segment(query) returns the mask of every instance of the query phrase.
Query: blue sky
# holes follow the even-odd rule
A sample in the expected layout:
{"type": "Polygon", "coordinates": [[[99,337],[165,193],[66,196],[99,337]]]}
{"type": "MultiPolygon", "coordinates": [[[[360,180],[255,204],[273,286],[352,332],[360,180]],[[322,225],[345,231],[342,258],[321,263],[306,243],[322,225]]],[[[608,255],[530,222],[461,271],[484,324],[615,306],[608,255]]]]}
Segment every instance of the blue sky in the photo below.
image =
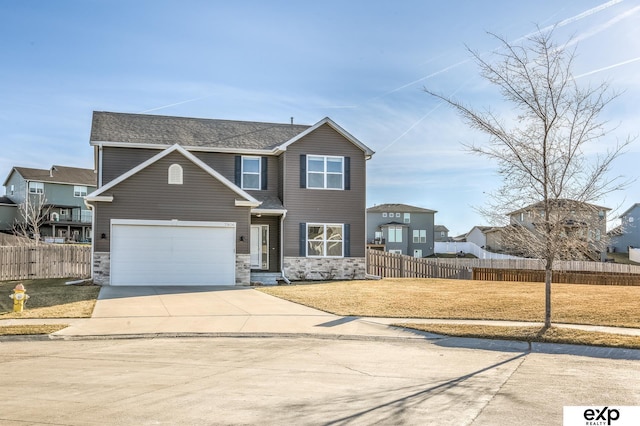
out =
{"type": "MultiPolygon", "coordinates": [[[[327,115],[377,152],[368,165],[368,206],[384,203],[405,203],[437,210],[436,222],[449,227],[451,236],[466,233],[472,226],[489,224],[472,207],[484,205],[486,192],[499,184],[494,165],[462,150],[461,142],[484,142],[484,136],[469,130],[453,112],[422,91],[425,86],[479,107],[506,108],[494,90],[482,81],[465,45],[480,52],[491,52],[498,44],[485,33],[489,31],[515,41],[541,27],[558,24],[554,37],[561,43],[574,36],[578,54],[573,72],[585,84],[607,81],[622,94],[605,113],[614,131],[600,143],[599,150],[618,139],[640,134],[640,0],[440,1],[386,1],[366,0],[316,1],[76,0],[1,0],[0,9],[0,175],[6,176],[13,166],[48,168],[53,164],[92,168],[94,155],[88,141],[93,110],[273,122],[313,124],[327,115]]],[[[615,165],[614,173],[637,179],[640,160],[640,139],[615,165]]],[[[624,192],[608,196],[601,204],[622,211],[639,200],[640,182],[635,182],[624,192]]]]}

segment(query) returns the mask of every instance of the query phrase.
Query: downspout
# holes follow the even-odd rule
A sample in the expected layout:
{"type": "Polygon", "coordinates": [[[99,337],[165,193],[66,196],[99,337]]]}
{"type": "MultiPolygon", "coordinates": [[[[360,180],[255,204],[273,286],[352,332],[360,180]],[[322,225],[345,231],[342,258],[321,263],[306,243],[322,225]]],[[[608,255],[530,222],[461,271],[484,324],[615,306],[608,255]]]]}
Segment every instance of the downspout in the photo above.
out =
{"type": "Polygon", "coordinates": [[[286,215],[286,211],[282,214],[280,224],[280,248],[281,254],[280,258],[281,268],[281,274],[283,279],[287,284],[291,284],[291,281],[285,276],[284,261],[284,222],[286,215]]]}
{"type": "Polygon", "coordinates": [[[92,216],[91,221],[91,280],[93,283],[94,277],[94,268],[95,236],[95,216],[94,205],[90,204],[84,197],[84,202],[87,207],[91,212],[92,216]]]}

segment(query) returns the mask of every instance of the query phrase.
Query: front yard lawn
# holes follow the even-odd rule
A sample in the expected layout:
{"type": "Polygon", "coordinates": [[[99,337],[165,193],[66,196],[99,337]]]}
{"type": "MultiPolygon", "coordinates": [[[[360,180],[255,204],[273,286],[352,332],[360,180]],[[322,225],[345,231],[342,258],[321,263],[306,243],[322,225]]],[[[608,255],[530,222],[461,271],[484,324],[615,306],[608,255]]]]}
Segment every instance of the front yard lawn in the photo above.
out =
{"type": "MultiPolygon", "coordinates": [[[[502,320],[544,322],[544,283],[532,283],[475,281],[432,279],[385,279],[377,281],[357,281],[270,287],[261,287],[260,291],[298,303],[342,316],[449,319],[502,320]]],[[[568,284],[552,284],[552,322],[559,323],[628,327],[640,328],[640,287],[626,286],[603,286],[568,284]]],[[[436,324],[403,324],[398,325],[434,333],[457,336],[590,345],[640,349],[640,337],[616,334],[592,332],[554,327],[547,330],[541,327],[512,327],[436,324]]]]}
{"type": "MultiPolygon", "coordinates": [[[[477,281],[434,279],[385,279],[377,281],[356,281],[334,282],[312,285],[300,285],[269,287],[260,287],[261,291],[279,297],[342,316],[359,316],[407,318],[510,320],[544,322],[544,283],[477,281]]],[[[552,284],[552,322],[627,327],[640,327],[640,286],[605,286],[570,284],[552,284]]]]}
{"type": "Polygon", "coordinates": [[[43,279],[39,280],[6,281],[0,282],[0,319],[19,318],[83,318],[91,316],[99,291],[100,287],[93,285],[65,285],[71,279],[43,279]],[[25,286],[26,292],[30,297],[26,303],[24,311],[20,313],[13,313],[13,300],[9,297],[16,285],[21,283],[25,286]]]}

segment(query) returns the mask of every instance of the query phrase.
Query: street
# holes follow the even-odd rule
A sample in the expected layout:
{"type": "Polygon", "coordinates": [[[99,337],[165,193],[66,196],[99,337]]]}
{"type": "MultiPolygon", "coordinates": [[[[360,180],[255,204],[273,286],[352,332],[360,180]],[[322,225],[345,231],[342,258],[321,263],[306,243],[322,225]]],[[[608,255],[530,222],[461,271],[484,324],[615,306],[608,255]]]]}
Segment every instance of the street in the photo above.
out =
{"type": "Polygon", "coordinates": [[[414,340],[402,339],[362,339],[258,337],[218,337],[214,338],[165,338],[39,341],[0,341],[0,422],[4,425],[196,425],[241,424],[339,425],[356,424],[520,425],[561,424],[563,405],[640,405],[640,351],[609,350],[593,351],[577,348],[573,354],[552,353],[566,350],[560,345],[534,345],[534,352],[528,352],[526,344],[465,339],[414,340]]]}

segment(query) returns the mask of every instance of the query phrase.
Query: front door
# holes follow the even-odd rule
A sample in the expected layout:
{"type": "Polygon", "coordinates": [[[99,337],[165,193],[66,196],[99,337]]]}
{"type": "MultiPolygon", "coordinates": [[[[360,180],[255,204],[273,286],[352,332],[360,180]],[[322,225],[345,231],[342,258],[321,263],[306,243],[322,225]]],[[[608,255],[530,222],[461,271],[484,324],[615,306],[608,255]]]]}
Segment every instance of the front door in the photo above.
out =
{"type": "Polygon", "coordinates": [[[269,268],[268,243],[269,225],[252,225],[251,228],[250,253],[251,269],[268,270],[269,268]]]}

